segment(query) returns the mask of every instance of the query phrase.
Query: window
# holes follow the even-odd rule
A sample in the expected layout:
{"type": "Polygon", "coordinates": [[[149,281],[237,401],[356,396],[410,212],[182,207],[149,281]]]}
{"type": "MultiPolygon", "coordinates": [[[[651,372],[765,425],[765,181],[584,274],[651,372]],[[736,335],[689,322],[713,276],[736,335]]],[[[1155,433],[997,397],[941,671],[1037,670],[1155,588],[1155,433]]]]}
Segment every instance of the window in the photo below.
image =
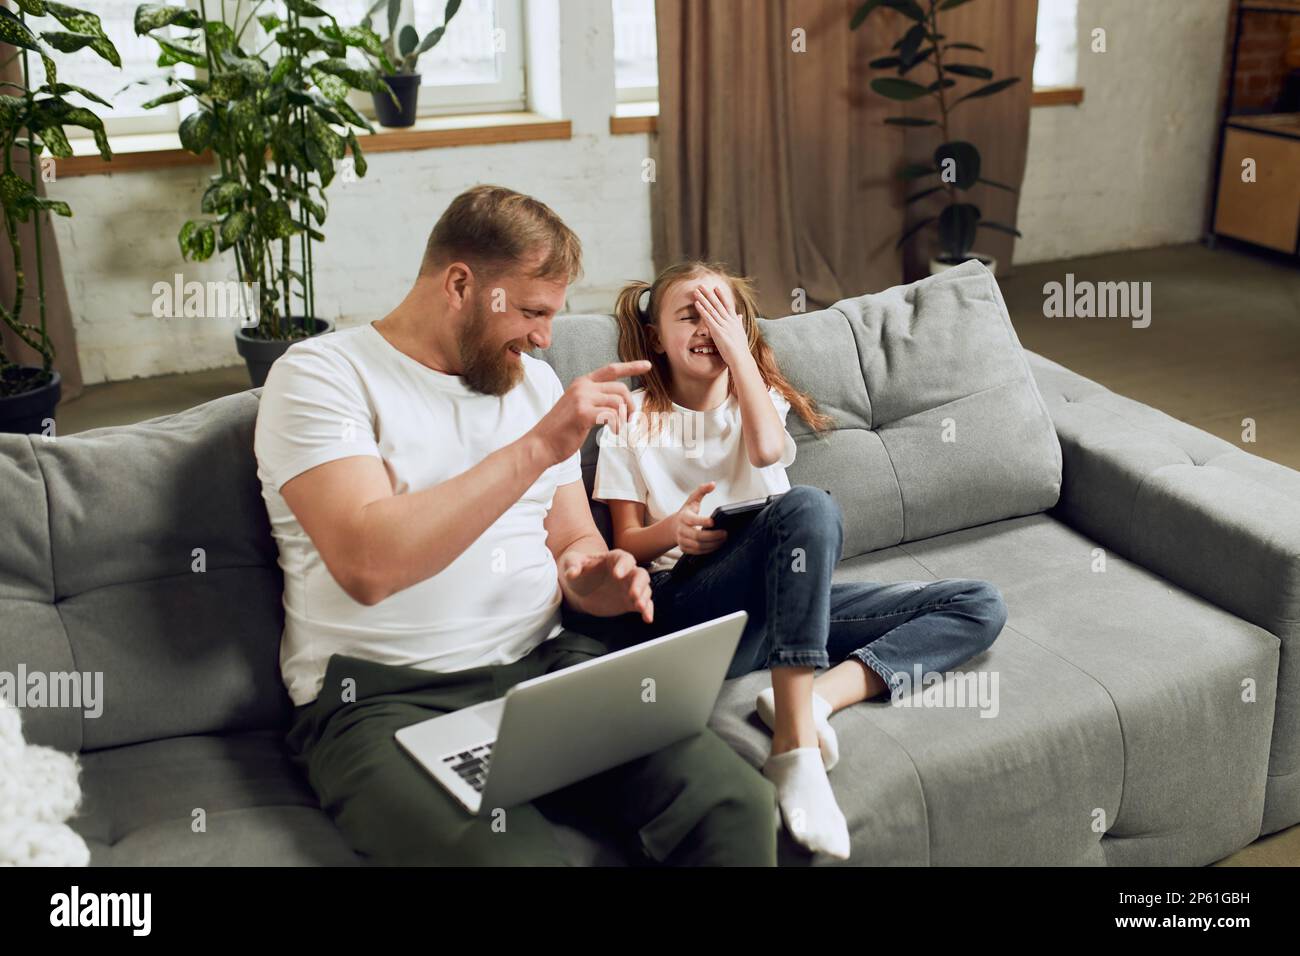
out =
{"type": "MultiPolygon", "coordinates": [[[[432,50],[420,56],[417,68],[422,77],[419,110],[420,115],[521,110],[525,107],[524,41],[520,0],[464,0],[441,41],[432,50]]],[[[421,38],[443,23],[445,0],[403,0],[403,12],[397,23],[413,25],[421,38]]],[[[346,26],[358,24],[375,0],[328,0],[323,4],[346,26]]],[[[371,17],[374,28],[383,37],[389,30],[384,6],[371,17]]],[[[369,95],[352,99],[369,113],[369,95]]]]}
{"type": "MultiPolygon", "coordinates": [[[[525,98],[521,0],[465,0],[435,49],[421,56],[417,67],[422,75],[420,114],[523,110],[525,98]]],[[[91,6],[119,52],[123,67],[119,70],[87,49],[70,54],[53,53],[62,81],[86,87],[114,105],[112,109],[94,106],[110,135],[170,131],[177,129],[184,110],[193,109],[191,100],[143,110],[141,104],[167,91],[166,76],[196,76],[192,66],[157,67],[158,47],[152,38],[135,36],[133,15],[142,0],[96,0],[91,6]]],[[[404,0],[403,22],[412,23],[422,37],[441,23],[445,0],[404,0]]],[[[320,5],[346,26],[358,24],[374,0],[321,0],[320,5]]],[[[45,83],[43,66],[38,55],[29,54],[28,62],[33,88],[45,83]]],[[[353,104],[369,114],[373,113],[369,94],[353,94],[353,104]]],[[[238,5],[242,22],[251,6],[244,0],[233,0],[225,6],[232,12],[238,5]]],[[[90,137],[91,131],[69,125],[65,130],[70,138],[90,137]]],[[[381,36],[388,30],[383,9],[373,19],[381,36]]],[[[222,8],[221,0],[208,0],[209,16],[214,19],[222,8]]],[[[248,32],[262,42],[268,39],[254,22],[248,32]]],[[[265,13],[283,5],[265,3],[265,13]]],[[[177,27],[171,31],[180,36],[191,31],[177,27]]],[[[46,29],[63,29],[51,19],[46,29]]],[[[197,0],[184,0],[184,5],[197,8],[197,0]]],[[[269,59],[275,54],[272,49],[262,54],[269,59]]],[[[42,20],[31,24],[39,32],[42,20]]]]}
{"type": "Polygon", "coordinates": [[[618,102],[656,101],[658,97],[657,49],[654,0],[613,0],[615,75],[618,102]]]}
{"type": "Polygon", "coordinates": [[[1078,37],[1077,0],[1039,0],[1036,30],[1037,51],[1033,72],[1033,84],[1034,88],[1073,86],[1077,84],[1078,37]]]}
{"type": "MultiPolygon", "coordinates": [[[[140,105],[168,90],[163,81],[175,69],[185,69],[184,76],[194,76],[190,67],[157,67],[158,45],[149,36],[137,37],[133,28],[134,14],[140,0],[96,0],[95,4],[84,4],[100,17],[104,31],[118,51],[122,66],[120,70],[88,49],[68,54],[53,52],[52,57],[59,71],[59,81],[87,88],[112,104],[112,110],[86,101],[76,94],[69,94],[69,100],[90,107],[104,120],[106,130],[111,134],[169,131],[177,128],[180,117],[177,104],[168,104],[149,110],[142,109],[140,105]]],[[[33,90],[46,82],[43,65],[39,56],[29,51],[27,65],[33,90]]],[[[35,32],[65,30],[51,17],[31,18],[29,25],[35,32]]],[[[91,131],[68,125],[64,130],[70,139],[92,136],[91,131]]]]}

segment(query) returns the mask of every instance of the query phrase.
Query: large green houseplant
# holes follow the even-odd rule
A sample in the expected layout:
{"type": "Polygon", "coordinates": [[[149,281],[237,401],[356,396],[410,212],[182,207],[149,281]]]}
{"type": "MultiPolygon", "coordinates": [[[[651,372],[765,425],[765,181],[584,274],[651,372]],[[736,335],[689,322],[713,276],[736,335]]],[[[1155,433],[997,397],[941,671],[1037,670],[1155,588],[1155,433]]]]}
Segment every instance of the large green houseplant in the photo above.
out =
{"type": "Polygon", "coordinates": [[[421,38],[414,26],[407,24],[398,29],[403,0],[375,0],[358,27],[366,31],[373,31],[372,17],[382,8],[386,8],[387,35],[382,38],[380,51],[364,50],[373,66],[380,71],[391,94],[374,93],[374,106],[381,125],[388,127],[407,127],[414,124],[422,75],[415,71],[420,56],[432,49],[441,41],[451,20],[460,8],[462,0],[447,0],[444,8],[443,23],[421,38]]]}
{"type": "Polygon", "coordinates": [[[13,362],[0,341],[0,432],[47,432],[60,396],[60,375],[53,368],[55,350],[47,329],[41,216],[53,213],[64,216],[73,214],[66,202],[38,195],[37,182],[43,151],[58,159],[73,156],[63,127],[74,126],[92,130],[100,155],[110,160],[111,153],[102,121],[93,111],[66,99],[69,93],[108,107],[108,103],[90,90],[60,81],[52,51],[70,53],[86,48],[116,66],[121,66],[118,52],[103,31],[99,18],[90,12],[46,0],[17,0],[18,13],[0,6],[0,40],[14,48],[21,63],[22,83],[0,83],[0,152],[3,156],[3,170],[0,174],[0,198],[15,282],[13,304],[0,303],[0,321],[42,357],[40,367],[13,362]],[[19,228],[30,221],[33,227],[33,273],[29,273],[19,228]],[[42,58],[46,82],[33,90],[29,62],[31,53],[42,58]],[[34,272],[37,323],[26,322],[24,309],[34,272]],[[28,24],[27,17],[51,17],[62,29],[34,31],[28,24]],[[15,160],[26,154],[27,171],[16,171],[15,160]]]}
{"type": "Polygon", "coordinates": [[[874,11],[889,9],[914,22],[892,46],[893,54],[870,61],[871,69],[894,70],[897,76],[874,78],[870,85],[876,93],[901,103],[930,97],[937,102],[939,118],[889,117],[883,122],[899,127],[935,127],[942,140],[932,153],[932,162],[907,164],[899,173],[906,185],[915,182],[924,187],[904,198],[909,205],[941,192],[946,203],[937,216],[926,216],[906,229],[896,244],[896,249],[926,226],[936,225],[941,253],[931,259],[931,272],[940,271],[973,257],[996,269],[996,260],[973,250],[978,228],[985,228],[1020,236],[1015,227],[984,219],[980,207],[959,195],[983,185],[1016,193],[1012,187],[983,177],[980,152],[973,143],[950,138],[949,121],[953,110],[960,104],[995,94],[1020,81],[1018,76],[994,80],[992,70],[977,64],[947,60],[955,51],[982,53],[982,48],[966,42],[951,42],[940,32],[939,15],[970,0],[867,0],[856,9],[849,26],[856,31],[874,11]],[[907,77],[910,72],[927,62],[934,71],[934,81],[927,84],[907,77]],[[946,91],[957,85],[958,79],[980,80],[982,84],[951,99],[946,91]],[[940,177],[938,184],[928,184],[934,176],[940,177]]]}
{"type": "Polygon", "coordinates": [[[347,101],[349,90],[385,90],[378,73],[347,61],[349,47],[378,51],[380,43],[371,31],[341,27],[332,15],[308,0],[260,1],[236,4],[227,20],[226,5],[210,20],[205,0],[195,9],[146,3],[137,9],[134,22],[136,35],[148,35],[160,45],[159,66],[186,63],[198,68],[198,78],[169,78],[175,88],[147,102],[148,107],[191,99],[196,108],[183,119],[179,132],[182,147],[195,154],[214,153],[220,166],[201,198],[202,218],[189,220],[180,228],[179,243],[185,259],[207,260],[216,252],[233,251],[239,282],[254,290],[253,318],[234,333],[255,385],[261,385],[271,364],[294,340],[331,330],[333,324],[315,315],[313,244],[326,238],[320,230],[327,214],[326,190],[350,150],[356,176],[365,176],[366,164],[354,128],[373,129],[347,101]],[[299,261],[292,260],[295,241],[299,261]]]}

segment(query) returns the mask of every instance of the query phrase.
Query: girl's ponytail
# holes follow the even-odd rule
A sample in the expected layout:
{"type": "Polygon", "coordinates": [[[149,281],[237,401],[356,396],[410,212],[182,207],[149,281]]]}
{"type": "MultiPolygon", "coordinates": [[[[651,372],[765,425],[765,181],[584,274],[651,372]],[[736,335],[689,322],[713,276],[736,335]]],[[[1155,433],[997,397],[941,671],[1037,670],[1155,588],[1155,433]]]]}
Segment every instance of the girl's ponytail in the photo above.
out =
{"type": "Polygon", "coordinates": [[[614,312],[619,331],[618,352],[620,361],[653,360],[647,333],[647,324],[641,309],[641,304],[651,288],[649,283],[639,280],[633,280],[624,286],[618,294],[614,312]]]}

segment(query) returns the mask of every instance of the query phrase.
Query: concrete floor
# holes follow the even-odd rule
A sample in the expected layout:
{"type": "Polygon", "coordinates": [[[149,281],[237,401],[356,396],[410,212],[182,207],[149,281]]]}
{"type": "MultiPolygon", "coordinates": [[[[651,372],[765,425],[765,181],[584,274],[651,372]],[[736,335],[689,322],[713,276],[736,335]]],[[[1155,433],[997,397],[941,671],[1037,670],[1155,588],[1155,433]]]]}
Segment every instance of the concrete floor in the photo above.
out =
{"type": "MultiPolygon", "coordinates": [[[[1292,262],[1221,244],[1216,250],[1193,244],[1022,266],[999,281],[1021,344],[1121,394],[1155,407],[1257,455],[1300,470],[1300,269],[1292,262]],[[1128,319],[1045,318],[1043,314],[1044,283],[1064,280],[1067,272],[1079,280],[1151,282],[1152,320],[1147,328],[1133,328],[1128,319]],[[1242,418],[1254,418],[1257,442],[1242,442],[1242,418]]],[[[78,399],[62,404],[57,413],[58,433],[65,435],[104,425],[142,421],[250,387],[242,364],[203,372],[89,386],[78,399]]],[[[1224,866],[1300,866],[1300,825],[1262,839],[1217,864],[1224,866]]]]}

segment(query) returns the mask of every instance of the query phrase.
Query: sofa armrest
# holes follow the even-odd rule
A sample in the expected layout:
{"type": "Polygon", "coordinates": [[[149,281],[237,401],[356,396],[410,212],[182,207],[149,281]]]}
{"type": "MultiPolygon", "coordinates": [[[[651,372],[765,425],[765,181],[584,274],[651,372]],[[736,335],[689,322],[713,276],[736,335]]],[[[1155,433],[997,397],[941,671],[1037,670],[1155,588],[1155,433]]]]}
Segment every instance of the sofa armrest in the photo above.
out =
{"type": "Polygon", "coordinates": [[[1288,642],[1300,639],[1300,472],[1243,451],[1232,444],[1144,404],[1128,399],[1033,352],[1025,353],[1053,419],[1064,456],[1061,497],[1051,513],[1094,540],[1288,642]]]}

